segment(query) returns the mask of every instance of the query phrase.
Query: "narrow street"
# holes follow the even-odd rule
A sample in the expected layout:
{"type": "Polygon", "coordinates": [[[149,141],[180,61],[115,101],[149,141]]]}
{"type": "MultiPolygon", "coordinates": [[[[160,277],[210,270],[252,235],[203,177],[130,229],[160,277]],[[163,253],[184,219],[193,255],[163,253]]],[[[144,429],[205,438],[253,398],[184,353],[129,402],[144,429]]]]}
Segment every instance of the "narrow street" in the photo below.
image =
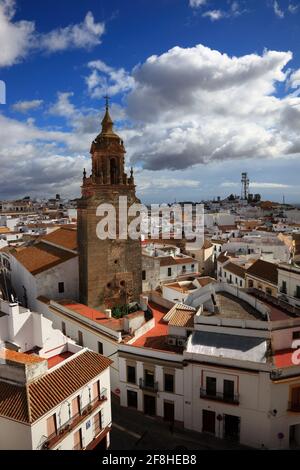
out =
{"type": "Polygon", "coordinates": [[[132,450],[136,449],[145,450],[176,450],[180,451],[189,450],[218,450],[247,449],[239,444],[219,439],[209,435],[176,428],[172,431],[169,424],[151,417],[145,415],[133,409],[124,408],[119,405],[117,400],[113,397],[112,402],[112,416],[113,422],[111,436],[111,450],[132,450]]]}

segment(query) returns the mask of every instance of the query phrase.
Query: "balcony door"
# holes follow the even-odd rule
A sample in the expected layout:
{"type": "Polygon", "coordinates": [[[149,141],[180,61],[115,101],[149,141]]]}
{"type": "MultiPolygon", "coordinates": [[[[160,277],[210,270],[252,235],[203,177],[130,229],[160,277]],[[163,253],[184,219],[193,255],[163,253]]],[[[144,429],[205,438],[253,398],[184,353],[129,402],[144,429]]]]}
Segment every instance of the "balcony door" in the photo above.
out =
{"type": "Polygon", "coordinates": [[[72,400],[72,419],[80,414],[80,397],[78,396],[72,400]]]}
{"type": "Polygon", "coordinates": [[[216,395],[217,390],[216,386],[217,386],[216,382],[216,378],[212,377],[206,377],[206,393],[208,397],[215,397],[216,395]]]}
{"type": "Polygon", "coordinates": [[[149,388],[154,388],[154,372],[149,370],[145,370],[144,374],[145,386],[149,388]]]}
{"type": "Polygon", "coordinates": [[[234,399],[234,381],[225,379],[224,382],[224,392],[223,397],[224,395],[224,400],[231,401],[235,400],[234,399]]]}
{"type": "Polygon", "coordinates": [[[74,433],[74,450],[81,450],[82,448],[82,432],[80,428],[79,430],[74,433]]]}
{"type": "Polygon", "coordinates": [[[93,397],[92,399],[94,400],[99,399],[100,395],[100,384],[99,380],[97,381],[93,384],[93,397]]]}
{"type": "Polygon", "coordinates": [[[56,415],[54,414],[48,418],[47,421],[47,436],[49,437],[57,433],[56,415]]]}

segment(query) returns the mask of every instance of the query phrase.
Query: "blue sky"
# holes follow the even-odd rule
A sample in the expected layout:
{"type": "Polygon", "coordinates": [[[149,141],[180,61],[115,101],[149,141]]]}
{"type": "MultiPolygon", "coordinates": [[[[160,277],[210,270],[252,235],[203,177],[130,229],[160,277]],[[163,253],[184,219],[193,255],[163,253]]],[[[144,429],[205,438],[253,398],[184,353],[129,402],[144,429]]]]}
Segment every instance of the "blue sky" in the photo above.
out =
{"type": "Polygon", "coordinates": [[[90,164],[89,148],[92,138],[98,133],[103,106],[103,94],[107,90],[113,100],[111,112],[127,149],[127,163],[135,168],[139,196],[146,202],[200,199],[240,192],[240,172],[249,171],[252,192],[261,192],[265,199],[281,200],[284,193],[287,202],[300,202],[299,174],[300,170],[300,99],[298,95],[300,83],[300,0],[127,0],[60,0],[0,0],[0,79],[5,81],[7,89],[7,103],[0,106],[0,198],[18,197],[28,194],[39,197],[59,192],[66,197],[78,197],[82,169],[90,164]]]}

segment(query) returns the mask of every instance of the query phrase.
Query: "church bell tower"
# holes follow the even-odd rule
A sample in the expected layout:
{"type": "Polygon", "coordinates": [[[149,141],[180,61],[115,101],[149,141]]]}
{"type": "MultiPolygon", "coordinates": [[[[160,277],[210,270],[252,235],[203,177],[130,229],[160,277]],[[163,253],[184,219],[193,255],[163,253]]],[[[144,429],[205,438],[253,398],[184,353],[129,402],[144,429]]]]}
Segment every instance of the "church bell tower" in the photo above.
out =
{"type": "Polygon", "coordinates": [[[132,169],[129,178],[125,172],[124,166],[125,158],[125,149],[122,139],[114,132],[107,99],[105,113],[102,123],[102,130],[92,143],[90,152],[92,160],[92,172],[88,178],[84,169],[81,190],[81,197],[78,201],[78,233],[80,301],[88,306],[96,308],[108,308],[124,305],[134,301],[138,301],[142,290],[141,261],[141,247],[140,240],[132,240],[129,236],[125,239],[120,239],[117,235],[116,239],[100,239],[97,235],[97,225],[101,218],[97,214],[97,207],[102,204],[113,204],[118,218],[120,196],[127,196],[128,206],[141,202],[136,198],[134,179],[132,169]]]}

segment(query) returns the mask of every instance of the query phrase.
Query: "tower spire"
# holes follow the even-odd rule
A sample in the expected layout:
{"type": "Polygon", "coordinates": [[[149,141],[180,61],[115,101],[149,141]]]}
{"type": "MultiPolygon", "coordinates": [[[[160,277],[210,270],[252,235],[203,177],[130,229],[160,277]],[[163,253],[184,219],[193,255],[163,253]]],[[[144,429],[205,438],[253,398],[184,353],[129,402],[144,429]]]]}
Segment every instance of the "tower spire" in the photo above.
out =
{"type": "Polygon", "coordinates": [[[107,95],[104,96],[105,102],[105,114],[101,124],[102,126],[102,134],[109,134],[113,133],[113,122],[109,113],[109,101],[110,97],[107,95]]]}

